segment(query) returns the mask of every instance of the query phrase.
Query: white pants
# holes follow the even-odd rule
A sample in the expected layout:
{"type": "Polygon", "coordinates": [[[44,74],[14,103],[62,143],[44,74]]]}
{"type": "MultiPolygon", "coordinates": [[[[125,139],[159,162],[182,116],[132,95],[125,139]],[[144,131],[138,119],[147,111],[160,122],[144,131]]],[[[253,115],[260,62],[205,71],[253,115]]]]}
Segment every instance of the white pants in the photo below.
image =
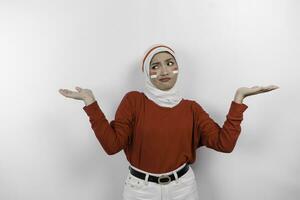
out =
{"type": "Polygon", "coordinates": [[[134,176],[129,172],[125,181],[123,193],[123,200],[199,200],[199,197],[197,189],[197,185],[194,174],[193,170],[189,165],[189,169],[182,177],[178,178],[176,173],[174,172],[184,167],[185,163],[173,171],[161,174],[157,174],[149,173],[139,169],[132,166],[131,167],[136,170],[146,173],[145,180],[138,178],[134,176]],[[174,173],[176,180],[171,181],[169,184],[163,185],[153,182],[148,181],[149,174],[153,175],[158,176],[165,174],[170,174],[174,173]]]}

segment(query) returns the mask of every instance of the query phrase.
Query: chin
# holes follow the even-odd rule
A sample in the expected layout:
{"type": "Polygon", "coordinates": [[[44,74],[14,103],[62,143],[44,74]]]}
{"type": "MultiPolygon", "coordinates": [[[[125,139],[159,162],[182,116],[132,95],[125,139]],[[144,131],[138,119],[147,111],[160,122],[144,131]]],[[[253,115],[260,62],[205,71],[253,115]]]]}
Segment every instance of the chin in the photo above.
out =
{"type": "Polygon", "coordinates": [[[169,87],[167,88],[162,88],[160,89],[166,91],[171,89],[173,87],[169,87]]]}

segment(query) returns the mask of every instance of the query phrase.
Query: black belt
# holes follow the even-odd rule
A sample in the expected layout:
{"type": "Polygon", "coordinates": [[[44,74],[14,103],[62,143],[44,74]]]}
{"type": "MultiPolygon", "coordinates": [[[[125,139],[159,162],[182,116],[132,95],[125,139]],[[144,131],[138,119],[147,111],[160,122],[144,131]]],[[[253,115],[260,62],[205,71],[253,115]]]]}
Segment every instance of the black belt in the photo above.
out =
{"type": "MultiPolygon", "coordinates": [[[[175,180],[175,177],[173,173],[172,173],[168,175],[165,174],[160,176],[154,176],[149,174],[148,181],[149,181],[165,185],[166,184],[170,183],[171,181],[175,180]]],[[[130,166],[129,167],[130,173],[134,176],[141,179],[145,180],[146,174],[142,172],[138,171],[134,169],[130,166]]],[[[186,163],[184,167],[176,172],[178,177],[179,178],[186,173],[189,169],[189,164],[186,163]]]]}

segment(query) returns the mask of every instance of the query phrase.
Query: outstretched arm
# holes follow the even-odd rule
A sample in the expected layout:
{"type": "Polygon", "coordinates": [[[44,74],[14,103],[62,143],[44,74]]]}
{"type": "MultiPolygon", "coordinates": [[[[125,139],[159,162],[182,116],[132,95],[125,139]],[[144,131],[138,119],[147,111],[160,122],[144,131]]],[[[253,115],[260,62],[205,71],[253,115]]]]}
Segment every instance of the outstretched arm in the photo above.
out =
{"type": "Polygon", "coordinates": [[[237,140],[241,131],[241,123],[243,119],[243,112],[249,107],[243,103],[243,99],[248,96],[269,91],[279,88],[280,87],[273,85],[269,85],[271,86],[263,87],[255,86],[250,88],[244,87],[239,88],[236,92],[234,99],[231,104],[228,114],[226,116],[226,120],[221,128],[198,103],[194,103],[194,117],[196,127],[195,129],[199,139],[198,147],[205,145],[206,147],[217,150],[217,151],[229,153],[233,151],[237,140]]]}
{"type": "Polygon", "coordinates": [[[193,107],[194,113],[195,136],[196,136],[195,144],[197,148],[201,146],[205,146],[220,152],[228,153],[232,152],[234,148],[239,135],[241,131],[241,123],[243,119],[243,113],[248,107],[247,105],[233,101],[232,100],[228,114],[226,116],[226,120],[221,128],[199,104],[195,102],[193,107]]]}
{"type": "Polygon", "coordinates": [[[130,142],[132,138],[133,131],[134,117],[135,117],[132,99],[130,97],[130,91],[123,98],[118,108],[115,115],[115,119],[109,122],[100,108],[97,101],[96,101],[83,107],[84,111],[85,111],[89,118],[90,123],[95,135],[105,151],[108,155],[112,155],[117,153],[121,150],[125,148],[130,142]]]}

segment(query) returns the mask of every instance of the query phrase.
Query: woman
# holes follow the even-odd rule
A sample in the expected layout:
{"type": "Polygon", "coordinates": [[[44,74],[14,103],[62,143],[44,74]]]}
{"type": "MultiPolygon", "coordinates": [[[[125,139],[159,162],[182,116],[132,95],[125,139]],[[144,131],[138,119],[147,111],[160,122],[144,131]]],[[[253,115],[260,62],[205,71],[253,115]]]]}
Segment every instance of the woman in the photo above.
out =
{"type": "Polygon", "coordinates": [[[176,59],[175,52],[168,45],[157,44],[150,47],[145,53],[141,65],[145,80],[144,92],[132,91],[125,94],[115,114],[115,119],[109,123],[100,108],[91,90],[76,87],[77,92],[64,89],[58,91],[66,97],[82,100],[86,103],[83,108],[89,117],[92,129],[107,154],[112,155],[123,149],[129,163],[129,170],[124,187],[123,200],[147,199],[156,200],[164,199],[189,200],[199,200],[193,169],[188,165],[194,163],[196,156],[196,149],[203,146],[222,152],[229,153],[233,150],[241,130],[240,125],[243,119],[243,112],[249,107],[241,102],[248,96],[273,90],[279,88],[273,85],[266,87],[255,86],[250,88],[244,87],[237,89],[224,124],[222,128],[212,119],[196,101],[181,98],[176,84],[179,72],[178,59],[176,59]]]}

